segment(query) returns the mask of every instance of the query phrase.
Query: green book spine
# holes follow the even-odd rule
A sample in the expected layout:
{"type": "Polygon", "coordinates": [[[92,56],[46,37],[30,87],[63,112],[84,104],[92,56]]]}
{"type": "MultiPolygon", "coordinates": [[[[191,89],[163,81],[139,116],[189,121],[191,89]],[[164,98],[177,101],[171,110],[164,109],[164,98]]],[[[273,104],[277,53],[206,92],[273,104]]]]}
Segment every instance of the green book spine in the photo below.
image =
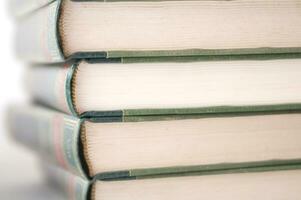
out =
{"type": "Polygon", "coordinates": [[[70,173],[69,172],[55,166],[51,165],[42,164],[42,169],[46,177],[46,179],[51,186],[59,192],[67,199],[78,200],[88,200],[90,195],[90,190],[91,184],[89,180],[80,177],[70,173]]]}
{"type": "Polygon", "coordinates": [[[109,181],[114,180],[135,179],[158,178],[168,177],[187,176],[200,176],[222,174],[245,173],[249,173],[271,171],[277,171],[290,170],[301,169],[301,159],[296,159],[294,160],[272,160],[261,162],[232,163],[226,163],[207,165],[185,166],[181,166],[160,168],[138,169],[133,169],[125,171],[118,171],[105,173],[101,173],[97,174],[94,178],[96,180],[102,180],[109,181]]]}
{"type": "Polygon", "coordinates": [[[8,122],[11,135],[15,140],[19,142],[38,153],[42,158],[63,168],[73,173],[83,177],[87,177],[81,161],[80,140],[80,131],[81,121],[74,117],[55,112],[45,109],[46,110],[36,107],[31,108],[21,107],[13,107],[9,110],[8,117],[8,122]]]}

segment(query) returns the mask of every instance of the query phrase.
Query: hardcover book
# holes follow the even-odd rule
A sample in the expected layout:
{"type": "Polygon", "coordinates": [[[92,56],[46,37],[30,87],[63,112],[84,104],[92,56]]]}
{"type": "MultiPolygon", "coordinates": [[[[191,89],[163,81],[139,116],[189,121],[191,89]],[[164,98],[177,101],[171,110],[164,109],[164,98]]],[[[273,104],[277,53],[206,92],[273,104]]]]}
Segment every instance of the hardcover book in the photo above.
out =
{"type": "Polygon", "coordinates": [[[67,172],[51,166],[45,166],[44,169],[50,183],[68,199],[79,200],[118,200],[122,199],[127,200],[151,200],[155,199],[160,200],[172,199],[179,200],[185,199],[189,200],[210,199],[233,199],[233,198],[242,200],[265,199],[281,200],[284,199],[299,199],[300,195],[301,174],[301,170],[288,170],[270,171],[247,173],[209,175],[197,175],[191,176],[179,175],[176,177],[170,177],[146,179],[115,181],[101,181],[96,179],[90,182],[75,176],[67,172]]]}
{"type": "MultiPolygon", "coordinates": [[[[74,63],[69,63],[64,66],[59,64],[33,66],[28,70],[26,78],[27,89],[34,100],[75,116],[88,117],[107,116],[119,118],[127,116],[172,115],[199,114],[217,114],[254,112],[255,113],[301,110],[301,95],[300,91],[301,85],[301,59],[294,59],[262,60],[253,60],[204,61],[190,62],[163,62],[145,63],[141,62],[128,64],[122,63],[101,63],[91,60],[84,60],[74,63]]],[[[123,59],[124,63],[129,60],[123,59]]]]}
{"type": "Polygon", "coordinates": [[[230,173],[256,170],[263,168],[269,170],[281,168],[286,169],[295,168],[301,164],[301,137],[300,133],[301,127],[301,113],[268,114],[255,116],[251,115],[239,116],[217,116],[185,115],[153,117],[126,117],[119,119],[103,117],[99,118],[80,119],[54,111],[39,107],[31,106],[15,106],[10,110],[9,119],[9,126],[13,137],[18,141],[35,150],[43,158],[81,177],[96,177],[103,180],[118,179],[127,179],[178,174],[203,174],[230,173]]]}
{"type": "Polygon", "coordinates": [[[56,0],[20,20],[18,25],[17,44],[17,50],[19,57],[29,61],[40,62],[60,62],[69,58],[80,57],[96,57],[103,58],[136,57],[193,56],[250,54],[267,54],[300,53],[301,49],[300,34],[301,36],[301,4],[299,0],[247,0],[225,1],[123,1],[115,2],[56,0]]]}

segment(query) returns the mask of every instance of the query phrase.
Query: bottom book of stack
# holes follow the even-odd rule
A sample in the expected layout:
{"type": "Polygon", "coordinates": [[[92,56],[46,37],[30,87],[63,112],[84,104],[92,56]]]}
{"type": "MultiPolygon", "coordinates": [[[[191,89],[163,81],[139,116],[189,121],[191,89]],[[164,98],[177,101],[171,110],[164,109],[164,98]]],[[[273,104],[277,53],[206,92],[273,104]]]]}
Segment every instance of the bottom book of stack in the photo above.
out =
{"type": "Polygon", "coordinates": [[[8,119],[10,131],[14,139],[32,149],[42,158],[45,173],[51,183],[70,199],[83,200],[114,200],[123,199],[127,200],[182,199],[192,200],[207,199],[233,199],[252,200],[256,198],[265,199],[300,199],[301,171],[301,111],[273,111],[236,113],[196,114],[190,114],[146,116],[125,116],[121,119],[107,116],[85,119],[67,115],[47,108],[36,106],[14,106],[9,113],[8,119]]]}

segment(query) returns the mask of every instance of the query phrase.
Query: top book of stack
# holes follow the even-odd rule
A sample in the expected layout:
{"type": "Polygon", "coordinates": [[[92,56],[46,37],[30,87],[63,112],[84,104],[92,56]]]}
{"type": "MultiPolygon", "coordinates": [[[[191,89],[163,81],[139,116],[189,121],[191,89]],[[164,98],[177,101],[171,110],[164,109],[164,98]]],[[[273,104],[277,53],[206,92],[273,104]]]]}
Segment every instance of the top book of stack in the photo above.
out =
{"type": "Polygon", "coordinates": [[[25,3],[16,4],[13,9],[17,16],[24,15],[18,19],[17,50],[19,57],[29,62],[48,63],[62,62],[72,58],[98,58],[102,59],[145,58],[152,58],[176,56],[227,56],[267,54],[275,56],[292,53],[297,55],[301,54],[301,0],[246,0],[224,1],[220,0],[212,1],[119,1],[115,2],[66,0],[46,1],[30,0],[25,7],[25,3]]]}

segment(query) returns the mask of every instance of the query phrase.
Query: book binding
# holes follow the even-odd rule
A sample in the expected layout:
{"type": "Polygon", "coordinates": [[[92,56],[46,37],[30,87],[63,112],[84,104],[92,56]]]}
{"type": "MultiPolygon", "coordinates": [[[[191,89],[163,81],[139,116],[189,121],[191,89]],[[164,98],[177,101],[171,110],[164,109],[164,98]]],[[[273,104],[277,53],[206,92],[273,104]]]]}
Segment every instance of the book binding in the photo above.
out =
{"type": "Polygon", "coordinates": [[[46,160],[59,166],[73,173],[82,177],[86,177],[87,176],[85,172],[81,154],[80,132],[81,124],[81,120],[70,116],[37,108],[36,109],[16,108],[18,109],[11,108],[8,115],[9,128],[11,134],[14,139],[37,152],[46,160]]]}
{"type": "Polygon", "coordinates": [[[65,59],[60,45],[59,26],[58,20],[59,20],[61,5],[61,0],[57,0],[50,3],[46,6],[27,16],[22,20],[18,21],[17,32],[16,36],[17,45],[16,52],[19,57],[23,59],[32,61],[37,62],[45,62],[52,63],[61,62],[65,59]]]}
{"type": "Polygon", "coordinates": [[[66,199],[79,200],[85,200],[89,199],[90,194],[91,182],[88,180],[74,175],[70,173],[55,166],[51,165],[42,164],[42,169],[45,175],[48,182],[51,186],[62,194],[66,199]]]}

